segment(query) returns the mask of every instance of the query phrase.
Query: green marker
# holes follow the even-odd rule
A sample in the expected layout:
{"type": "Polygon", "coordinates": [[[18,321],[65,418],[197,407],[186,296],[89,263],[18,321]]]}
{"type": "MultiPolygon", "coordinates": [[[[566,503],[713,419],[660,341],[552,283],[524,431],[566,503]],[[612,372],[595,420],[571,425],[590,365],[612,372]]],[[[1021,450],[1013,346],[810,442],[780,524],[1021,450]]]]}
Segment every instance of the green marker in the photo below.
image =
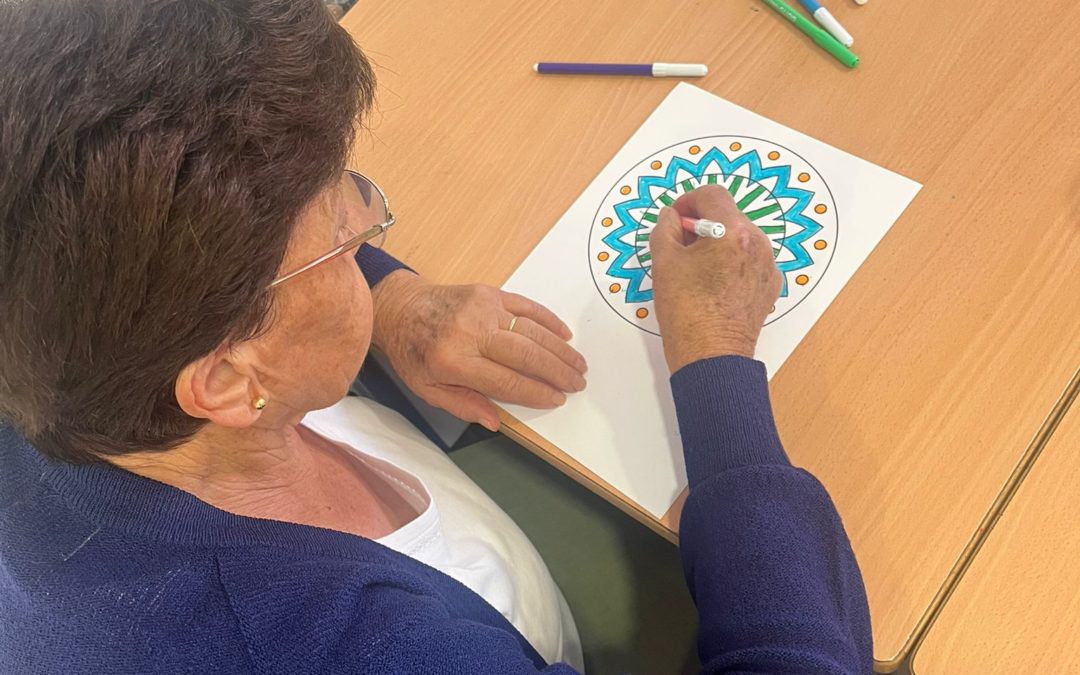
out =
{"type": "Polygon", "coordinates": [[[824,30],[809,21],[782,0],[762,0],[787,19],[819,45],[847,67],[853,68],[859,63],[859,57],[824,30]]]}

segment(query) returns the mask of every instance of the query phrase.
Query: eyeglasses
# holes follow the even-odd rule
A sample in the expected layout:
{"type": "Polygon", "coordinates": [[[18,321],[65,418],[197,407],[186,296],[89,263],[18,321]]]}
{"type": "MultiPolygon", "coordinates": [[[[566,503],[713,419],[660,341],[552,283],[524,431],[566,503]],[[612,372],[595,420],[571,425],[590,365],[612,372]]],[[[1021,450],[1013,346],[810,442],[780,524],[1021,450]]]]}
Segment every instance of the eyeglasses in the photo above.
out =
{"type": "Polygon", "coordinates": [[[384,192],[371,180],[359,173],[347,169],[344,176],[349,179],[342,182],[344,213],[344,221],[339,229],[337,247],[296,269],[275,279],[270,285],[271,288],[322,264],[338,257],[366,243],[372,246],[381,247],[385,241],[387,230],[395,224],[395,219],[389,208],[389,204],[384,192]]]}

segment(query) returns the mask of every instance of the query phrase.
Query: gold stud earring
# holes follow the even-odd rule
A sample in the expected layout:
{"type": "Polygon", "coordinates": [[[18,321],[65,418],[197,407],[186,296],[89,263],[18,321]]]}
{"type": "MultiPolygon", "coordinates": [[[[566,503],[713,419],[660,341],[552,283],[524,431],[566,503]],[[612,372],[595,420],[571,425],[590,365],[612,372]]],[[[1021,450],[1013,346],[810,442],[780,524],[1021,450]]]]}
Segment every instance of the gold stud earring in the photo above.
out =
{"type": "Polygon", "coordinates": [[[264,409],[267,404],[266,398],[260,397],[253,402],[253,405],[256,410],[260,410],[264,409]]]}

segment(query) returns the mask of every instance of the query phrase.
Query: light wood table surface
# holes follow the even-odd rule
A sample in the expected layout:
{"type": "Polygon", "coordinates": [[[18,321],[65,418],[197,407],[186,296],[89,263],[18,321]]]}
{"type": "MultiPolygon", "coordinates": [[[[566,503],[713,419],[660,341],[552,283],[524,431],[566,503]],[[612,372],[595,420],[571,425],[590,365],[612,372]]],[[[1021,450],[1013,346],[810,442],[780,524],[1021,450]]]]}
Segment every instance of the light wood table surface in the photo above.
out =
{"type": "Polygon", "coordinates": [[[918,675],[977,673],[984,675],[999,673],[1080,673],[1080,506],[1076,486],[1080,484],[1080,406],[1074,406],[1053,436],[940,615],[915,653],[913,671],[918,675]]]}
{"type": "MultiPolygon", "coordinates": [[[[365,0],[342,21],[378,66],[381,99],[352,161],[384,186],[399,220],[387,248],[423,274],[440,282],[502,283],[675,84],[671,79],[536,76],[530,68],[534,60],[706,62],[711,74],[693,83],[765,116],[923,183],[925,187],[770,384],[778,424],[791,458],[823,480],[841,512],[867,584],[879,669],[890,670],[911,651],[938,594],[977,526],[1080,363],[1080,133],[1080,6],[1070,0],[1044,0],[1036,12],[1023,3],[987,0],[974,13],[967,2],[833,2],[830,9],[855,37],[862,65],[849,72],[757,0],[641,2],[622,0],[519,2],[488,0],[365,0]]],[[[657,524],[519,422],[506,431],[659,531],[674,525],[676,513],[657,524]]]]}

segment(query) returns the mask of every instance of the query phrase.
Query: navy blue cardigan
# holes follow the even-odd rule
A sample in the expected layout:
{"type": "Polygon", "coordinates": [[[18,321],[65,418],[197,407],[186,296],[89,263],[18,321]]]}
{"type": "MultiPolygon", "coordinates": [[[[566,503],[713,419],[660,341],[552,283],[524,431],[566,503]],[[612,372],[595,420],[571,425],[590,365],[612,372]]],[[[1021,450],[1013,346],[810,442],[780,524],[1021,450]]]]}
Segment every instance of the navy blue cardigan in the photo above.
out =
{"type": "MultiPolygon", "coordinates": [[[[517,631],[484,600],[448,576],[366,539],[324,529],[229,514],[171,487],[104,464],[77,466],[47,461],[10,427],[0,427],[0,672],[127,673],[172,672],[269,673],[570,673],[569,666],[545,664],[517,631]]],[[[671,377],[691,486],[679,533],[686,578],[700,613],[699,652],[706,673],[865,673],[871,670],[871,638],[867,602],[857,565],[831,499],[813,476],[789,465],[774,426],[763,365],[742,357],[723,357],[692,363],[671,377]]],[[[367,247],[357,257],[372,285],[401,264],[367,247]]]]}

